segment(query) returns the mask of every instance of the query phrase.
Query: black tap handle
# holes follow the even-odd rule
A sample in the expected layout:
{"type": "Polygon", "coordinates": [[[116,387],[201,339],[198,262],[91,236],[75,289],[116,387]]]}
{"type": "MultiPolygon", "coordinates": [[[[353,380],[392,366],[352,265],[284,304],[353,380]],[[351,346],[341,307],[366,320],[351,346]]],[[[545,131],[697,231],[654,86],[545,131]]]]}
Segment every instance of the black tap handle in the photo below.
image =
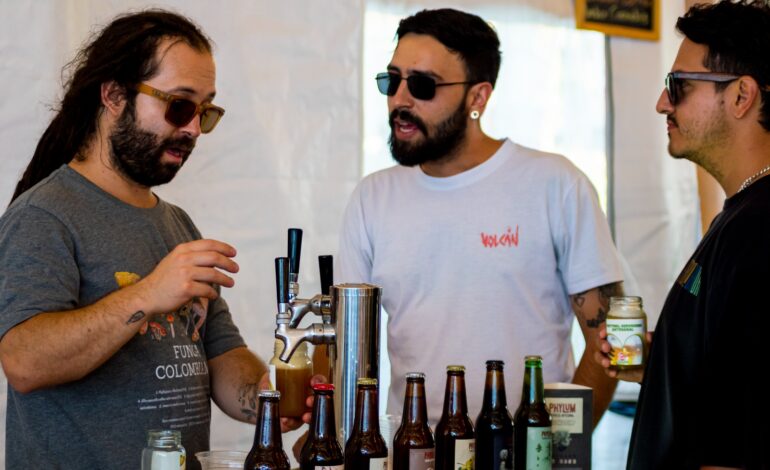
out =
{"type": "Polygon", "coordinates": [[[276,281],[277,299],[278,304],[285,304],[289,302],[289,259],[286,257],[277,257],[275,261],[276,281]]]}
{"type": "Polygon", "coordinates": [[[319,263],[320,276],[321,286],[321,291],[322,295],[330,295],[330,288],[333,284],[333,257],[330,255],[322,255],[318,257],[319,263]]]}
{"type": "Polygon", "coordinates": [[[302,229],[296,228],[290,228],[288,231],[288,256],[290,264],[289,269],[289,273],[294,274],[299,274],[300,256],[302,241],[302,229]]]}

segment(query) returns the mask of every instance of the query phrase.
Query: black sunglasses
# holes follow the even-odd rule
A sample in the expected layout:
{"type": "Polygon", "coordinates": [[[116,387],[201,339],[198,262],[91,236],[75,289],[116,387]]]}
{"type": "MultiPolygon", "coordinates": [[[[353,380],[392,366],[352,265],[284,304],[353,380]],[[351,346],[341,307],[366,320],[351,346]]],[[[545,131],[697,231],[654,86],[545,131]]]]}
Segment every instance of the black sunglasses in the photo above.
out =
{"type": "Polygon", "coordinates": [[[714,72],[671,72],[666,75],[665,80],[665,85],[669,101],[673,105],[677,105],[683,96],[683,84],[684,80],[690,80],[705,81],[723,83],[731,82],[740,78],[740,76],[726,73],[714,72]]]}
{"type": "Polygon", "coordinates": [[[403,77],[399,74],[392,72],[384,72],[376,75],[376,79],[378,88],[381,93],[388,96],[394,96],[399,88],[402,79],[406,80],[409,93],[415,98],[421,100],[430,100],[435,97],[436,88],[444,86],[474,84],[474,82],[467,81],[461,82],[437,83],[435,79],[426,75],[411,75],[407,77],[403,77]]]}
{"type": "Polygon", "coordinates": [[[167,105],[164,117],[167,122],[176,127],[183,127],[189,124],[196,116],[200,114],[200,126],[202,134],[211,132],[225,113],[224,109],[209,103],[198,104],[186,98],[179,96],[170,94],[156,89],[146,84],[142,83],[135,88],[139,92],[167,102],[167,105]]]}

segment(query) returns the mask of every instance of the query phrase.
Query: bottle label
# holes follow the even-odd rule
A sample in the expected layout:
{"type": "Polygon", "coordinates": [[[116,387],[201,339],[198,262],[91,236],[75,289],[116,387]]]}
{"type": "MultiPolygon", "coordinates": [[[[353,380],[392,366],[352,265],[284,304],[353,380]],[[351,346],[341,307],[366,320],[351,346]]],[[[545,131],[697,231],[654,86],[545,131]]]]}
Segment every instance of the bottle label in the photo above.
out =
{"type": "Polygon", "coordinates": [[[610,355],[611,365],[616,366],[620,366],[641,365],[643,360],[645,328],[643,319],[606,319],[607,339],[612,348],[610,355]]]}
{"type": "Polygon", "coordinates": [[[374,457],[369,459],[369,470],[388,470],[388,461],[387,457],[374,457]]]}
{"type": "Polygon", "coordinates": [[[186,468],[185,453],[178,451],[163,451],[155,450],[152,454],[150,470],[183,470],[186,468]]]}
{"type": "Polygon", "coordinates": [[[454,461],[453,470],[474,470],[475,445],[475,439],[456,439],[455,444],[454,461]]]}
{"type": "Polygon", "coordinates": [[[425,448],[421,449],[409,449],[409,466],[408,470],[433,470],[435,467],[435,448],[425,448]]]}
{"type": "Polygon", "coordinates": [[[526,470],[550,470],[552,463],[551,457],[552,435],[550,427],[529,427],[527,431],[526,460],[526,470]]]}

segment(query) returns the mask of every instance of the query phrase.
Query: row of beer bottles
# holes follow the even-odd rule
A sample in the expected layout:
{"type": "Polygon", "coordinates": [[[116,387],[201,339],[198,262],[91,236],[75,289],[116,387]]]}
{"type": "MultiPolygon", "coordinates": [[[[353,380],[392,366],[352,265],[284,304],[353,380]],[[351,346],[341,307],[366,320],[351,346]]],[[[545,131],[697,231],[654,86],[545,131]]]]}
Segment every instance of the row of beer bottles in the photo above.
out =
{"type": "Polygon", "coordinates": [[[436,427],[435,440],[428,424],[425,400],[424,373],[408,373],[402,422],[394,440],[394,469],[422,470],[434,468],[438,470],[501,469],[551,469],[551,420],[544,402],[544,389],[542,373],[542,357],[529,355],[525,359],[525,370],[521,403],[513,419],[507,408],[503,371],[504,361],[488,360],[482,408],[474,426],[468,415],[463,366],[448,366],[443,410],[441,418],[436,427]]]}
{"type": "MultiPolygon", "coordinates": [[[[351,469],[367,469],[386,470],[388,451],[379,429],[378,412],[377,379],[361,378],[357,384],[356,410],[353,430],[343,453],[336,436],[336,427],[333,400],[334,386],[330,384],[317,384],[313,386],[314,402],[311,418],[309,435],[300,453],[300,466],[302,470],[328,469],[335,470],[346,468],[351,469]]],[[[259,403],[254,445],[247,458],[244,466],[244,470],[289,470],[289,460],[282,447],[278,407],[280,391],[261,391],[259,395],[259,403]]]]}
{"type": "MultiPolygon", "coordinates": [[[[402,420],[393,440],[392,468],[399,470],[453,470],[514,468],[519,469],[551,469],[551,421],[544,402],[542,359],[538,356],[526,356],[525,371],[521,403],[513,420],[507,408],[502,361],[488,361],[483,406],[474,426],[468,415],[463,366],[447,366],[447,380],[442,417],[437,425],[435,438],[428,424],[423,373],[408,373],[402,420]]],[[[333,406],[333,385],[319,384],[314,386],[315,399],[308,438],[301,451],[300,464],[303,470],[320,468],[333,469],[387,469],[388,450],[379,430],[377,388],[377,379],[359,379],[354,426],[343,453],[337,440],[333,406]]],[[[282,448],[278,410],[279,392],[266,391],[261,393],[255,441],[244,468],[248,470],[289,469],[288,459],[282,448]]]]}

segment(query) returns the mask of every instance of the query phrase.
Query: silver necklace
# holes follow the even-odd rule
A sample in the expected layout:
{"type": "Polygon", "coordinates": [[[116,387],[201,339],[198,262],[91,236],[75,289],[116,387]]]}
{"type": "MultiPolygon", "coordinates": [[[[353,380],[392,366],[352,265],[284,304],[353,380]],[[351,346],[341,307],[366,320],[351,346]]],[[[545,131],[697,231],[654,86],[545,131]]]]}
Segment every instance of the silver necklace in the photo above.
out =
{"type": "Polygon", "coordinates": [[[770,171],[770,165],[763,168],[756,173],[749,177],[745,180],[743,182],[740,186],[736,194],[739,193],[745,189],[758,179],[761,176],[770,171]]]}

